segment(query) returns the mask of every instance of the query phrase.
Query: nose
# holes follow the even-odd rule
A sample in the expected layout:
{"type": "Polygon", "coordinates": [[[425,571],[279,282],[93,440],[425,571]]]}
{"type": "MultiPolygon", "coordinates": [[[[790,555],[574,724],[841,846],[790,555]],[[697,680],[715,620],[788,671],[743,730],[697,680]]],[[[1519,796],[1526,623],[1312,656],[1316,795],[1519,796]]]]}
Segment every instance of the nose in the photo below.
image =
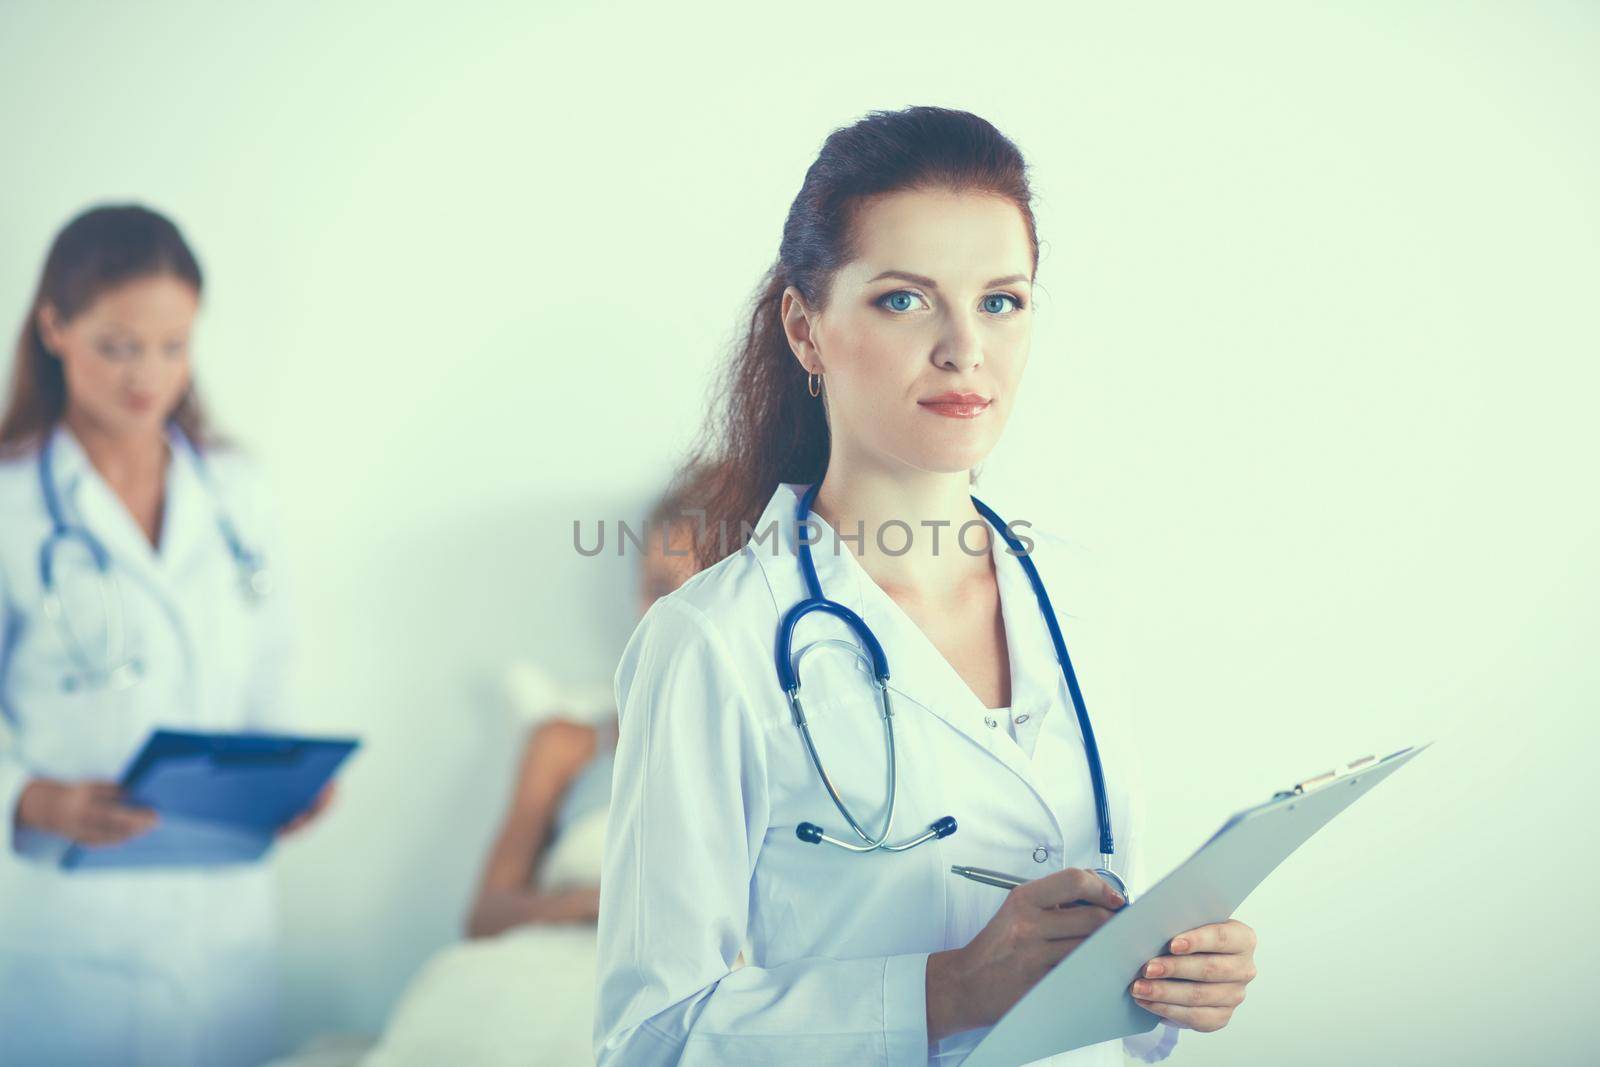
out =
{"type": "Polygon", "coordinates": [[[981,335],[974,322],[965,316],[958,315],[951,317],[949,327],[935,352],[935,364],[941,367],[958,372],[967,372],[982,366],[984,355],[981,335]]]}
{"type": "Polygon", "coordinates": [[[155,354],[149,345],[141,345],[126,363],[127,382],[131,385],[137,387],[147,386],[158,377],[160,366],[155,354]]]}

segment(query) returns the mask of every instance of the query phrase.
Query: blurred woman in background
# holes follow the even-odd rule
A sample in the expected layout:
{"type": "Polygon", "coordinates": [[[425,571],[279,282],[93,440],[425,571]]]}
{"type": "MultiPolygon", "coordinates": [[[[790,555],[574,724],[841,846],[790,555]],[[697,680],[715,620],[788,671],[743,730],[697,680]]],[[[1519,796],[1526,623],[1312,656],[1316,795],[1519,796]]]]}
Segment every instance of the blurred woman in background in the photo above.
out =
{"type": "MultiPolygon", "coordinates": [[[[199,263],[173,222],[141,206],[108,206],[85,211],[57,234],[21,328],[0,433],[0,761],[0,1019],[6,1063],[257,1065],[278,1043],[275,890],[265,863],[196,868],[154,866],[65,869],[63,856],[128,841],[156,825],[154,812],[126,804],[115,781],[155,728],[226,730],[281,728],[286,722],[284,691],[288,614],[280,592],[270,592],[264,564],[278,559],[262,488],[244,460],[213,437],[194,388],[189,344],[203,289],[199,263]]],[[[284,829],[297,828],[328,802],[326,790],[311,810],[284,829]]]]}

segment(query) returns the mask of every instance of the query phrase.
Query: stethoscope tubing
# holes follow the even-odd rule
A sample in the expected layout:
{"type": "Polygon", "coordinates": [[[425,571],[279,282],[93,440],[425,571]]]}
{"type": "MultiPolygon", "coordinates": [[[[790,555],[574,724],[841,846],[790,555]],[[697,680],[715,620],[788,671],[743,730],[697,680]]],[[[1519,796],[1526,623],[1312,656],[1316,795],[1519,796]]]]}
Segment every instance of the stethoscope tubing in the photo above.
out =
{"type": "Polygon", "coordinates": [[[1070,693],[1084,744],[1095,801],[1101,853],[1108,857],[1114,853],[1111,819],[1101,760],[1093,728],[1073,665],[1046,589],[1034,563],[1017,538],[1009,532],[998,514],[973,496],[972,501],[982,514],[1001,534],[1025,570],[1037,599],[1070,693]]]}
{"type": "MultiPolygon", "coordinates": [[[[120,686],[131,684],[144,670],[138,654],[126,655],[127,635],[124,600],[108,548],[85,526],[69,522],[54,478],[53,459],[54,433],[47,430],[37,453],[38,482],[51,529],[39,549],[38,565],[45,616],[59,627],[70,657],[84,678],[120,686]],[[56,581],[55,556],[65,545],[76,542],[86,549],[100,580],[99,591],[107,622],[105,665],[92,664],[67,614],[56,581]],[[116,611],[111,610],[114,592],[116,611]]],[[[254,603],[266,595],[270,586],[261,556],[248,548],[224,507],[218,489],[201,454],[175,420],[166,425],[175,443],[189,455],[212,503],[216,524],[238,572],[242,594],[254,603]]]]}
{"type": "MultiPolygon", "coordinates": [[[[954,817],[945,816],[914,837],[896,844],[889,843],[897,797],[893,713],[888,694],[889,667],[881,645],[864,620],[848,608],[823,596],[808,542],[800,529],[808,521],[813,500],[821,484],[817,481],[803,493],[796,510],[797,556],[808,594],[781,618],[775,643],[775,666],[809,757],[832,802],[862,843],[848,842],[826,834],[819,825],[803,821],[796,828],[797,837],[809,843],[826,842],[853,852],[903,851],[928,840],[950,836],[957,828],[954,817]],[[887,809],[881,832],[869,835],[852,814],[823,765],[803,711],[798,664],[792,654],[793,633],[799,621],[815,611],[838,617],[861,642],[882,701],[887,765],[887,809]]],[[[974,496],[970,500],[1006,542],[1023,567],[1033,589],[1071,696],[1085,749],[1094,796],[1102,866],[1095,871],[1122,888],[1121,879],[1108,869],[1115,850],[1109,807],[1099,751],[1080,686],[1044,584],[1031,558],[998,515],[974,496]]]]}

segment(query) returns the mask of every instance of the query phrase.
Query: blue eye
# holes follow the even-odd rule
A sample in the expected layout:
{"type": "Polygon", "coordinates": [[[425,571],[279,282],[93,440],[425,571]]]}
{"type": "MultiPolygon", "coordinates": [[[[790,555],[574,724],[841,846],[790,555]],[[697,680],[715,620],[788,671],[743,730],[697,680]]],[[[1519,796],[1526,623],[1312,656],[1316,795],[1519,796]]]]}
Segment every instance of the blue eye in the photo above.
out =
{"type": "MultiPolygon", "coordinates": [[[[1007,300],[1011,301],[1014,307],[1014,311],[1019,311],[1025,306],[1019,298],[1010,294],[992,294],[984,298],[986,308],[990,301],[1000,300],[1002,301],[1007,300]]],[[[999,314],[1002,312],[1002,308],[990,308],[994,313],[999,314]]]]}
{"type": "Polygon", "coordinates": [[[898,303],[899,299],[903,298],[908,300],[917,295],[911,290],[898,290],[887,294],[876,301],[877,305],[898,313],[911,310],[910,306],[905,306],[898,303]],[[891,306],[890,301],[897,301],[891,306]]]}
{"type": "MultiPolygon", "coordinates": [[[[1020,311],[1025,305],[1020,297],[1007,293],[989,295],[984,298],[982,306],[993,315],[1002,316],[1020,311]],[[1010,301],[1013,311],[1006,312],[1003,302],[998,308],[993,305],[994,301],[1010,301]]],[[[909,302],[912,298],[921,299],[920,295],[911,290],[896,290],[876,299],[875,304],[898,314],[902,314],[913,309],[909,302]]]]}

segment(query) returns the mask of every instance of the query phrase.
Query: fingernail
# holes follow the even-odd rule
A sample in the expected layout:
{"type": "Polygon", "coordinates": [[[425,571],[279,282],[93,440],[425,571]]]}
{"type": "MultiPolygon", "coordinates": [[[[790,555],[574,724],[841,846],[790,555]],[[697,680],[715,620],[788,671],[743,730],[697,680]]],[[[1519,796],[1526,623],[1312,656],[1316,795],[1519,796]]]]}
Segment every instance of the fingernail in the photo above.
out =
{"type": "Polygon", "coordinates": [[[1165,968],[1163,964],[1152,961],[1145,966],[1145,977],[1159,977],[1165,973],[1165,968]]]}
{"type": "Polygon", "coordinates": [[[1186,938],[1175,938],[1172,943],[1172,948],[1175,953],[1180,953],[1187,952],[1190,947],[1190,941],[1186,938]]]}
{"type": "Polygon", "coordinates": [[[1136,995],[1143,996],[1148,996],[1152,990],[1148,983],[1141,981],[1136,981],[1133,985],[1133,991],[1136,995]]]}

